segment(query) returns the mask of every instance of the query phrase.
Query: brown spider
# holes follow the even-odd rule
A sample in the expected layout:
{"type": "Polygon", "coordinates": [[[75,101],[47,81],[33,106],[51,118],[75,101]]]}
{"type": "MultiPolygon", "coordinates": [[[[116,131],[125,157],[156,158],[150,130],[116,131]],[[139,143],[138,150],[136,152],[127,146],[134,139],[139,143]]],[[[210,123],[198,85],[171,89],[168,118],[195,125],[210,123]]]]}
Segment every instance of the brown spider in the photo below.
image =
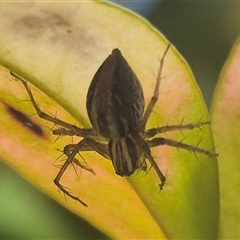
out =
{"type": "Polygon", "coordinates": [[[158,186],[162,189],[166,181],[166,177],[162,172],[152,156],[150,148],[161,145],[166,145],[204,154],[210,157],[217,156],[217,154],[213,152],[166,138],[156,137],[157,134],[169,131],[191,129],[199,127],[210,122],[199,122],[195,124],[187,124],[167,126],[149,129],[145,131],[146,124],[153,109],[158,99],[161,76],[164,60],[170,47],[169,43],[161,59],[153,96],[144,113],[144,100],[142,88],[139,80],[121,53],[119,49],[114,49],[111,54],[103,63],[97,71],[89,87],[86,102],[88,116],[93,128],[80,128],[60,120],[44,113],[38,106],[26,81],[12,73],[12,75],[22,81],[27,91],[33,105],[39,117],[54,123],[59,127],[53,130],[53,135],[59,135],[78,136],[82,138],[77,144],[70,144],[65,146],[63,152],[68,157],[55,178],[54,182],[59,189],[65,194],[71,198],[79,202],[86,208],[87,204],[79,198],[71,194],[65,187],[60,184],[60,180],[68,166],[76,160],[75,157],[79,151],[96,151],[102,156],[111,160],[114,168],[117,175],[124,176],[130,176],[139,169],[145,171],[147,170],[146,158],[148,160],[155,171],[161,182],[158,186]],[[100,144],[99,140],[102,140],[100,144]]]}

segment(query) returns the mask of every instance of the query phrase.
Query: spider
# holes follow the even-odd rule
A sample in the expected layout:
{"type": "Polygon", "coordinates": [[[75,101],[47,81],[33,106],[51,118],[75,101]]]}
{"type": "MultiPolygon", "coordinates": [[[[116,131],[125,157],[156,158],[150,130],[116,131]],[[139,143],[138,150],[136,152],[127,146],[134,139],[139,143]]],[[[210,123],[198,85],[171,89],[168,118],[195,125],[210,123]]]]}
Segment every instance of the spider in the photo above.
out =
{"type": "MultiPolygon", "coordinates": [[[[145,101],[144,100],[142,87],[137,77],[121,53],[120,49],[113,49],[111,53],[98,69],[93,78],[88,90],[86,102],[86,106],[89,119],[93,128],[80,128],[49,115],[41,111],[34,98],[30,88],[27,82],[15,74],[10,73],[15,77],[22,81],[28,93],[30,99],[39,117],[56,124],[58,128],[53,130],[53,134],[61,136],[65,135],[82,137],[78,144],[69,144],[64,147],[63,152],[67,157],[67,159],[60,169],[54,181],[55,185],[66,195],[87,207],[88,205],[78,197],[69,192],[60,182],[65,171],[71,163],[76,162],[75,156],[81,151],[95,151],[104,157],[111,160],[116,174],[122,176],[130,176],[138,170],[147,171],[146,158],[160,180],[159,188],[162,189],[166,181],[166,177],[162,172],[152,156],[150,148],[162,145],[166,145],[204,154],[210,157],[218,156],[216,153],[167,138],[157,137],[158,134],[169,131],[190,129],[197,128],[211,122],[199,122],[195,124],[185,124],[159,127],[145,130],[147,122],[158,100],[159,90],[164,60],[171,46],[169,43],[161,59],[154,92],[152,97],[144,112],[145,101]]],[[[85,168],[79,164],[83,168],[90,171],[90,169],[85,168]]]]}

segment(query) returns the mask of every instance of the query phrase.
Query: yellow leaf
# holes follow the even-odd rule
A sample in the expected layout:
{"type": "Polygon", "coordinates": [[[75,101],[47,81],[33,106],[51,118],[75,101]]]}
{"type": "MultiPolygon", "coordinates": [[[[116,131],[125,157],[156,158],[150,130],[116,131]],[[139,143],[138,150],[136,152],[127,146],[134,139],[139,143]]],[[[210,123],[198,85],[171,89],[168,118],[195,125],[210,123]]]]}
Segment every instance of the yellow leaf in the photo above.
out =
{"type": "MultiPolygon", "coordinates": [[[[168,185],[159,193],[159,180],[152,169],[145,175],[138,173],[127,179],[115,175],[111,162],[94,152],[80,153],[88,165],[94,170],[95,176],[90,172],[81,170],[78,177],[73,169],[67,169],[61,183],[88,204],[88,209],[69,199],[65,201],[63,194],[59,194],[56,187],[52,182],[59,170],[54,163],[61,154],[54,149],[62,149],[65,145],[80,139],[65,137],[58,140],[50,134],[53,125],[32,115],[34,110],[30,102],[26,102],[28,96],[21,82],[10,77],[8,71],[3,70],[0,83],[1,95],[0,107],[3,117],[1,121],[0,132],[1,158],[31,182],[67,208],[81,216],[113,238],[151,239],[156,238],[215,238],[218,230],[218,174],[216,160],[210,161],[206,155],[194,154],[185,150],[178,150],[165,146],[154,148],[152,153],[161,170],[168,175],[168,185]],[[28,119],[43,130],[43,134],[38,134],[29,124],[28,119]],[[28,118],[22,121],[14,111],[22,112],[28,118]]],[[[0,47],[1,51],[0,60],[1,64],[35,85],[38,89],[33,88],[33,93],[42,110],[65,121],[85,127],[90,127],[85,105],[87,90],[93,76],[101,64],[114,48],[119,48],[140,80],[144,91],[146,105],[150,101],[155,85],[160,59],[167,46],[167,40],[146,22],[132,13],[107,3],[97,2],[80,2],[76,3],[7,3],[1,5],[0,11],[3,21],[0,26],[0,47]],[[65,108],[67,112],[58,106],[53,100],[65,108]],[[46,93],[51,99],[42,93],[39,89],[46,93]],[[68,111],[77,121],[67,114],[68,111]]],[[[172,46],[166,57],[162,73],[164,77],[161,84],[160,98],[148,124],[147,128],[168,125],[187,123],[195,123],[209,119],[199,90],[187,65],[172,46]]],[[[210,126],[204,125],[201,130],[197,129],[184,132],[169,133],[163,136],[196,146],[201,140],[199,147],[212,150],[213,146],[210,126]]]]}

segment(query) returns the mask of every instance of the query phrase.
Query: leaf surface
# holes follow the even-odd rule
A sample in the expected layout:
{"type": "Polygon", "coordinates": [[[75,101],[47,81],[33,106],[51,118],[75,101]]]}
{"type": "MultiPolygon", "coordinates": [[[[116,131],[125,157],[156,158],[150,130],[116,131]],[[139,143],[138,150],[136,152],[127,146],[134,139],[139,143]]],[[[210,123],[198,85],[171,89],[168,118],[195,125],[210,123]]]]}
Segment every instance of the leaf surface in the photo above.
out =
{"type": "Polygon", "coordinates": [[[239,139],[240,131],[240,124],[239,120],[240,114],[240,107],[239,103],[240,99],[240,71],[239,67],[240,59],[240,39],[238,39],[234,45],[228,58],[223,68],[215,91],[212,109],[212,123],[216,147],[219,154],[220,194],[220,206],[221,211],[219,239],[240,239],[240,233],[237,228],[240,220],[240,206],[238,202],[240,195],[238,183],[240,178],[240,168],[239,153],[240,137],[239,139]]]}
{"type": "MultiPolygon", "coordinates": [[[[90,206],[85,208],[60,194],[52,182],[59,170],[55,165],[63,164],[57,160],[62,153],[55,149],[62,150],[65,145],[80,140],[75,138],[66,137],[56,140],[56,136],[51,135],[52,124],[38,118],[30,102],[22,83],[13,79],[6,70],[2,68],[0,85],[1,97],[0,107],[2,116],[0,130],[0,153],[3,160],[36,186],[69,209],[87,220],[113,238],[160,238],[216,238],[218,227],[219,206],[217,162],[202,154],[194,154],[185,150],[162,146],[153,149],[152,154],[163,173],[167,173],[168,183],[163,190],[159,193],[159,180],[151,168],[147,174],[137,173],[129,178],[122,178],[116,175],[110,162],[94,152],[80,153],[82,157],[93,170],[95,174],[77,168],[78,176],[72,167],[67,170],[61,182],[90,206]],[[12,109],[19,111],[29,118],[34,124],[42,129],[43,134],[37,134],[28,122],[19,119],[12,109]]],[[[0,12],[3,17],[0,26],[0,63],[37,87],[32,87],[33,94],[42,110],[65,121],[84,127],[90,127],[85,105],[87,89],[94,74],[114,48],[118,47],[140,80],[144,91],[146,106],[153,94],[160,59],[167,46],[167,40],[144,20],[133,14],[108,3],[87,2],[85,3],[12,3],[1,4],[0,12]],[[42,89],[50,98],[40,91],[42,89]]],[[[163,69],[163,76],[158,104],[151,115],[147,128],[186,123],[195,123],[208,120],[208,115],[202,97],[191,72],[185,61],[172,46],[166,57],[163,69]]],[[[214,148],[209,124],[199,129],[166,133],[162,136],[210,150],[214,148]]]]}

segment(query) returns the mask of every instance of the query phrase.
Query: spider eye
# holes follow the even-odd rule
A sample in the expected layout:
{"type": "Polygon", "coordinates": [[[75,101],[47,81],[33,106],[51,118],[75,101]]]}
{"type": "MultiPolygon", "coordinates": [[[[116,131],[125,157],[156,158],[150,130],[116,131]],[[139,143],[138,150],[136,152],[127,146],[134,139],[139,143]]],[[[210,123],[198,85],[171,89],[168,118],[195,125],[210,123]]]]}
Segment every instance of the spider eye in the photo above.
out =
{"type": "Polygon", "coordinates": [[[137,77],[121,53],[119,49],[114,49],[111,55],[105,60],[96,73],[90,85],[87,96],[87,103],[86,101],[88,115],[94,129],[103,136],[110,139],[127,136],[131,131],[136,129],[142,117],[144,108],[144,99],[141,85],[137,77]]]}

